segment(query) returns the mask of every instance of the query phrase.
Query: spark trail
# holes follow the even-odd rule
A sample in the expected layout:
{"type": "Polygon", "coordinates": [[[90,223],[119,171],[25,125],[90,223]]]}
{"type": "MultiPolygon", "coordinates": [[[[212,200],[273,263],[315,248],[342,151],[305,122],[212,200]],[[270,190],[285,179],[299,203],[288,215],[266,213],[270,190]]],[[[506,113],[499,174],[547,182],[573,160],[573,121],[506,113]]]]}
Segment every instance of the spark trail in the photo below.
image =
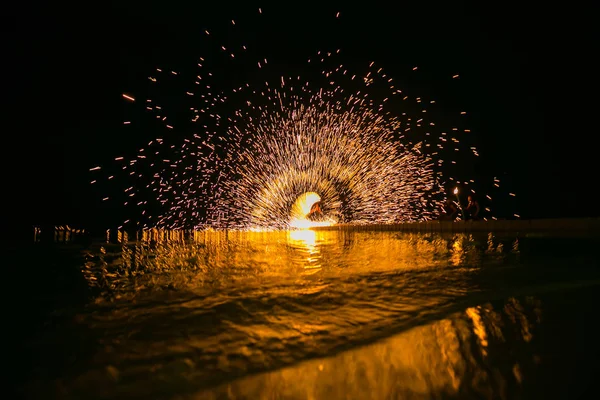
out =
{"type": "MultiPolygon", "coordinates": [[[[275,82],[229,84],[216,80],[217,69],[210,67],[210,60],[201,57],[196,60],[196,70],[193,74],[158,68],[148,77],[149,85],[170,85],[171,91],[180,97],[175,111],[171,95],[140,99],[132,93],[122,93],[122,99],[129,103],[143,103],[148,116],[162,126],[164,135],[149,142],[132,157],[115,156],[124,185],[123,206],[137,209],[123,225],[136,221],[139,227],[186,228],[284,229],[294,225],[291,211],[296,201],[305,193],[315,193],[319,198],[323,214],[320,221],[311,221],[300,215],[309,224],[353,223],[358,224],[407,222],[434,218],[445,198],[444,185],[462,182],[448,175],[459,151],[478,156],[476,148],[462,143],[457,137],[459,129],[455,127],[445,130],[427,117],[427,107],[436,102],[407,96],[381,68],[371,61],[365,74],[352,73],[338,61],[340,50],[330,52],[315,52],[306,64],[306,68],[318,69],[320,78],[308,83],[299,76],[280,76],[275,82]],[[185,87],[184,80],[191,80],[191,87],[185,87]],[[168,109],[179,116],[172,119],[168,109]]],[[[233,48],[221,45],[218,56],[234,61],[246,56],[246,44],[233,48]]],[[[257,69],[265,69],[269,60],[261,57],[255,64],[257,69]]],[[[215,36],[206,30],[206,39],[213,40],[215,36]]],[[[90,169],[94,173],[102,169],[98,166],[90,169]]],[[[475,183],[471,178],[461,184],[475,183]]]]}

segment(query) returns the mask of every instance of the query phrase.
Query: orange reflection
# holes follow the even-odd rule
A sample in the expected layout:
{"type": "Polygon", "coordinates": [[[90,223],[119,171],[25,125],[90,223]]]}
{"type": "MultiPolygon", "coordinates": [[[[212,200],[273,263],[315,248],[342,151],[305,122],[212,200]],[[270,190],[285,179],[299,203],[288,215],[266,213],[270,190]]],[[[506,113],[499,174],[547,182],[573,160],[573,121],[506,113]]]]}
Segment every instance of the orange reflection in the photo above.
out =
{"type": "MultiPolygon", "coordinates": [[[[160,280],[165,280],[167,285],[197,285],[208,280],[229,284],[237,281],[279,277],[283,279],[291,279],[299,274],[306,274],[307,270],[324,268],[325,277],[390,271],[433,270],[450,266],[476,264],[482,252],[472,235],[458,234],[451,236],[369,231],[315,230],[277,231],[173,231],[153,229],[130,234],[122,231],[107,232],[107,249],[116,246],[110,243],[113,237],[119,243],[107,268],[88,268],[86,276],[93,272],[93,279],[88,280],[91,286],[98,286],[100,281],[115,289],[121,287],[128,291],[131,285],[149,288],[160,285],[160,280]],[[152,275],[152,273],[171,271],[170,275],[152,275]],[[139,239],[132,242],[131,235],[139,239]],[[230,272],[235,265],[235,274],[230,272]]],[[[451,292],[460,291],[460,285],[445,289],[451,292]]]]}
{"type": "MultiPolygon", "coordinates": [[[[536,341],[536,327],[541,318],[541,306],[535,299],[511,299],[502,304],[470,304],[480,297],[480,258],[486,250],[486,238],[467,235],[429,235],[393,232],[325,230],[321,231],[261,232],[168,231],[148,230],[135,235],[140,240],[131,242],[132,234],[113,235],[121,241],[101,245],[84,267],[84,276],[99,294],[80,321],[104,342],[83,376],[68,384],[84,394],[92,379],[109,399],[115,390],[149,395],[186,384],[186,394],[201,390],[196,398],[346,398],[349,392],[353,398],[445,398],[450,397],[511,398],[511,391],[527,379],[536,358],[529,346],[536,341]],[[120,379],[118,389],[104,382],[108,370],[120,379]],[[136,377],[142,375],[162,377],[140,385],[136,377]],[[510,351],[518,341],[519,352],[510,351]],[[228,382],[215,387],[217,381],[228,382]]],[[[495,251],[486,255],[486,260],[503,254],[495,251]]]]}
{"type": "Polygon", "coordinates": [[[318,244],[317,235],[322,236],[322,232],[318,233],[315,231],[307,229],[288,231],[290,245],[306,253],[306,264],[303,268],[310,269],[316,269],[321,267],[320,260],[320,252],[318,244]]]}
{"type": "MultiPolygon", "coordinates": [[[[397,335],[367,346],[347,351],[331,357],[307,361],[290,367],[244,378],[196,394],[195,399],[244,398],[344,399],[351,393],[353,398],[400,398],[423,399],[451,397],[466,397],[508,399],[513,397],[538,357],[532,351],[520,356],[507,354],[505,341],[501,338],[512,336],[526,324],[533,327],[531,312],[518,311],[519,317],[509,324],[503,324],[503,309],[496,310],[489,304],[468,309],[464,312],[454,314],[445,319],[411,329],[397,335]],[[503,332],[501,336],[494,335],[487,338],[486,331],[503,332]]],[[[510,300],[511,305],[518,304],[523,307],[517,300],[510,300]]]]}

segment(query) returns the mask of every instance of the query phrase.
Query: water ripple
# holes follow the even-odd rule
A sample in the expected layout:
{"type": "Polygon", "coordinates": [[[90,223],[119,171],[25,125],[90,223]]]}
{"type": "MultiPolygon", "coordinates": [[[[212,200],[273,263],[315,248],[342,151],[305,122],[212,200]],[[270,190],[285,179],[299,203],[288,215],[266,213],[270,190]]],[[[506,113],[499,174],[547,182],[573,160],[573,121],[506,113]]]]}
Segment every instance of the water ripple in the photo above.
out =
{"type": "MultiPolygon", "coordinates": [[[[309,232],[300,238],[284,232],[235,234],[207,233],[192,240],[185,238],[163,242],[147,240],[98,245],[89,251],[82,272],[95,294],[93,300],[74,318],[83,346],[93,350],[73,363],[62,383],[64,398],[172,398],[175,393],[192,395],[214,387],[218,394],[221,386],[250,374],[264,373],[316,359],[322,359],[415,328],[451,318],[459,336],[478,335],[489,329],[501,331],[488,316],[484,318],[487,328],[478,327],[480,315],[470,311],[494,298],[503,299],[515,296],[519,290],[531,291],[531,283],[521,278],[520,250],[513,245],[514,238],[478,237],[463,234],[447,236],[402,234],[386,232],[327,232],[309,232]],[[467,333],[463,332],[466,319],[473,328],[467,333]],[[501,284],[511,281],[508,289],[501,284]]],[[[552,273],[546,268],[544,281],[550,284],[552,273]]],[[[538,290],[544,289],[538,275],[538,290]]]]}

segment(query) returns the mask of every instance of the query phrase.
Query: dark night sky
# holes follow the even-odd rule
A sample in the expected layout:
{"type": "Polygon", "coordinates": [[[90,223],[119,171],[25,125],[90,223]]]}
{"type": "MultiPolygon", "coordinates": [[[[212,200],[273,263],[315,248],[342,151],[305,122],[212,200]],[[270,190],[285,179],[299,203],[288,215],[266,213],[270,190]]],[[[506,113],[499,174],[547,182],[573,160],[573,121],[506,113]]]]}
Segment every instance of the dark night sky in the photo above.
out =
{"type": "Polygon", "coordinates": [[[5,173],[3,196],[11,205],[8,218],[27,226],[36,223],[93,223],[103,219],[95,193],[90,191],[88,169],[119,146],[135,146],[140,138],[122,135],[122,93],[134,89],[137,81],[163,59],[184,54],[195,47],[204,28],[224,26],[232,18],[238,20],[255,41],[262,41],[272,59],[284,63],[297,54],[306,54],[330,44],[348,51],[348,63],[372,60],[383,63],[392,77],[401,76],[410,65],[418,65],[431,74],[408,84],[434,97],[453,99],[459,107],[468,110],[483,158],[507,175],[500,175],[511,191],[518,193],[518,211],[524,218],[600,216],[590,191],[594,189],[596,128],[592,123],[590,94],[594,85],[590,77],[594,26],[587,21],[593,10],[551,9],[546,5],[522,7],[503,2],[489,4],[450,2],[416,4],[388,6],[374,2],[353,6],[311,8],[303,2],[263,8],[266,13],[282,16],[279,23],[252,27],[257,6],[238,7],[226,2],[219,8],[199,2],[193,7],[184,2],[145,2],[99,3],[95,6],[67,4],[37,5],[31,3],[8,14],[4,35],[9,38],[4,77],[9,89],[3,93],[5,173]],[[441,78],[460,72],[461,90],[448,87],[441,78]],[[343,14],[338,25],[331,23],[338,9],[343,14]]]}

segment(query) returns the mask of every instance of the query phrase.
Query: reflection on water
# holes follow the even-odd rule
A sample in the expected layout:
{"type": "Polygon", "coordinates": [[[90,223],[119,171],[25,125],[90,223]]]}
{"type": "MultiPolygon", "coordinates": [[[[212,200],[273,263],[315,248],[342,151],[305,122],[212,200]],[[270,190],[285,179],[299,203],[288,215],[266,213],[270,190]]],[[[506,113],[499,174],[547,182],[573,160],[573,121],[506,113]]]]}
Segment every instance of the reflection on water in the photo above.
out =
{"type": "Polygon", "coordinates": [[[33,242],[41,242],[44,237],[58,243],[66,243],[74,241],[84,236],[86,233],[85,229],[82,229],[71,227],[68,225],[58,225],[60,226],[48,227],[43,228],[40,226],[33,226],[33,242]]]}
{"type": "MultiPolygon", "coordinates": [[[[61,374],[59,398],[333,398],[403,398],[468,397],[485,398],[510,398],[542,358],[533,347],[542,318],[541,302],[530,294],[557,290],[551,279],[564,273],[555,268],[536,270],[521,268],[522,241],[490,235],[455,234],[451,235],[358,231],[220,232],[176,232],[152,230],[131,234],[114,231],[107,242],[94,244],[85,251],[85,262],[81,270],[94,297],[75,317],[77,343],[64,343],[65,352],[75,352],[74,361],[61,374]]],[[[67,337],[55,326],[53,334],[39,339],[39,349],[56,347],[56,337],[67,337]]],[[[50,390],[40,383],[40,392],[50,390]]]]}
{"type": "Polygon", "coordinates": [[[318,273],[323,277],[393,272],[432,270],[453,266],[466,268],[477,267],[485,255],[489,260],[504,258],[501,242],[495,242],[489,236],[486,251],[483,244],[471,235],[461,234],[447,236],[381,232],[360,232],[303,230],[274,232],[188,232],[151,230],[135,235],[140,239],[132,242],[126,232],[117,232],[117,244],[108,244],[97,249],[97,256],[90,252],[84,273],[91,285],[109,289],[114,289],[130,295],[135,292],[130,289],[161,289],[161,282],[166,285],[180,284],[192,289],[197,284],[227,284],[238,282],[241,278],[245,285],[252,281],[277,277],[279,283],[318,273]]]}
{"type": "Polygon", "coordinates": [[[523,302],[511,297],[504,307],[495,308],[489,303],[452,314],[446,318],[423,326],[419,326],[373,344],[326,358],[307,361],[298,365],[238,380],[197,394],[197,399],[263,399],[280,398],[303,399],[346,398],[365,398],[382,399],[395,398],[428,399],[434,397],[496,398],[501,399],[513,398],[525,375],[533,369],[542,359],[531,349],[527,349],[527,344],[532,340],[536,325],[541,321],[541,303],[533,297],[526,297],[523,302]],[[524,349],[511,355],[509,342],[524,342],[524,349]]]}
{"type": "Polygon", "coordinates": [[[321,267],[320,260],[320,254],[319,245],[323,241],[321,236],[318,244],[317,238],[317,232],[312,230],[295,230],[288,232],[288,240],[290,245],[298,250],[299,254],[303,253],[306,255],[305,259],[301,259],[301,263],[304,264],[304,268],[311,269],[321,267]]]}

